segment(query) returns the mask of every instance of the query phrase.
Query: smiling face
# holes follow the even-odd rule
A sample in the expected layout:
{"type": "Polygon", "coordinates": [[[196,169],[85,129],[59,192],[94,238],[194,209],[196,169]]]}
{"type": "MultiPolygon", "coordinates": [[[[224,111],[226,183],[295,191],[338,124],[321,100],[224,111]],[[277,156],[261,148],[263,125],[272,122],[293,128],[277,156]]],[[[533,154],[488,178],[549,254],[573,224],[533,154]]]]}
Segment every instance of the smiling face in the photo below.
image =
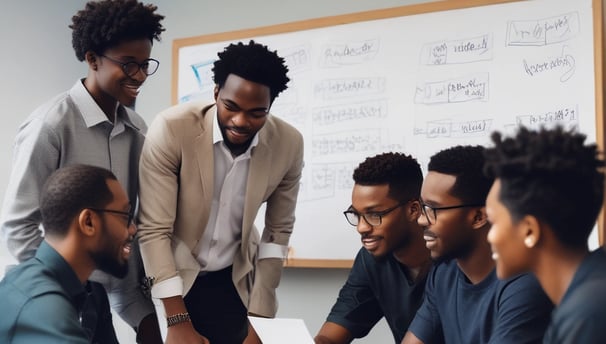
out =
{"type": "MultiPolygon", "coordinates": [[[[128,269],[128,261],[130,254],[132,241],[136,231],[134,224],[127,225],[129,215],[110,212],[98,212],[101,219],[101,229],[98,234],[96,250],[90,254],[98,269],[120,278],[126,276],[128,269]]],[[[117,180],[108,180],[107,184],[113,195],[113,200],[103,208],[105,209],[129,213],[131,208],[130,203],[126,194],[117,180]]]]}
{"type": "MultiPolygon", "coordinates": [[[[381,216],[381,225],[370,226],[361,216],[358,225],[356,227],[361,236],[361,240],[364,248],[376,258],[381,258],[402,249],[405,249],[410,241],[410,220],[407,218],[406,213],[410,206],[410,202],[408,202],[381,216]]],[[[368,217],[375,213],[380,213],[385,211],[398,205],[398,201],[388,196],[389,192],[389,184],[373,185],[363,185],[355,184],[352,193],[352,210],[359,214],[363,214],[368,217]]]]}
{"type": "Polygon", "coordinates": [[[493,253],[493,258],[496,262],[497,272],[498,277],[504,279],[529,270],[529,265],[530,259],[529,252],[524,243],[528,233],[524,227],[524,222],[513,223],[512,217],[510,212],[500,200],[501,181],[497,179],[490,190],[487,199],[486,208],[488,219],[491,224],[487,239],[491,245],[493,253]]]}
{"type": "MultiPolygon", "coordinates": [[[[474,245],[474,231],[473,224],[474,214],[478,209],[471,207],[453,209],[437,210],[435,223],[431,224],[423,213],[418,219],[418,224],[424,228],[424,238],[426,241],[426,246],[431,252],[432,259],[439,261],[461,258],[465,258],[472,250],[474,245]]],[[[450,194],[450,192],[456,181],[456,176],[430,171],[427,175],[423,182],[421,190],[421,198],[423,203],[433,207],[446,207],[459,205],[463,203],[462,200],[450,194]]]]}
{"type": "Polygon", "coordinates": [[[271,104],[270,89],[268,86],[247,80],[234,74],[230,74],[227,78],[222,88],[215,87],[215,100],[217,104],[217,117],[224,141],[232,153],[236,155],[242,154],[249,147],[254,135],[265,125],[271,104]]]}
{"type": "Polygon", "coordinates": [[[93,52],[87,52],[86,59],[89,66],[89,75],[85,82],[86,88],[105,113],[113,113],[117,102],[125,106],[132,106],[137,98],[140,88],[147,78],[147,75],[141,70],[136,74],[132,76],[128,76],[117,61],[124,63],[130,62],[143,63],[150,58],[152,43],[148,38],[125,41],[104,51],[102,55],[98,55],[93,52]]]}

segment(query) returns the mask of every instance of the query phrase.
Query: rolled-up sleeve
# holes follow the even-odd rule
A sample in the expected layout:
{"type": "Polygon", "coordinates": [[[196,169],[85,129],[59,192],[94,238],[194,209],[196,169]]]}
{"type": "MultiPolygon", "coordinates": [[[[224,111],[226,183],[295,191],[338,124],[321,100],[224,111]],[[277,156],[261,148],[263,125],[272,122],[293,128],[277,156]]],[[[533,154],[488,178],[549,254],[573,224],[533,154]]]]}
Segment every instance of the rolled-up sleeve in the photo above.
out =
{"type": "Polygon", "coordinates": [[[249,312],[264,316],[273,317],[277,311],[277,305],[275,291],[279,284],[283,267],[283,261],[286,256],[290,237],[294,226],[296,205],[303,166],[303,139],[299,132],[294,130],[293,134],[288,136],[294,143],[292,152],[287,152],[283,155],[291,157],[291,163],[280,183],[268,199],[265,216],[265,225],[259,246],[258,258],[253,286],[250,297],[249,312]]]}

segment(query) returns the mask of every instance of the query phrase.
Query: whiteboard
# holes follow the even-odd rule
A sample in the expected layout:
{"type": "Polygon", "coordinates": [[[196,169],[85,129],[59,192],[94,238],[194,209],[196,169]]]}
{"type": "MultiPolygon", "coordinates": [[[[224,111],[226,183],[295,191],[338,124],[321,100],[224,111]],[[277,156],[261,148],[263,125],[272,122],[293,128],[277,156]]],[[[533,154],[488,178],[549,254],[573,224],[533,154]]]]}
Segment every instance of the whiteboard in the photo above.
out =
{"type": "MultiPolygon", "coordinates": [[[[366,16],[342,17],[287,25],[176,40],[174,44],[173,94],[174,102],[184,102],[200,98],[212,100],[214,86],[211,69],[218,52],[230,43],[253,39],[268,46],[286,59],[291,80],[288,89],[277,98],[271,109],[272,114],[285,120],[301,131],[305,141],[305,163],[297,207],[295,228],[291,238],[289,260],[293,266],[333,266],[329,262],[350,263],[360,246],[360,235],[346,221],[342,213],[351,203],[352,171],[364,158],[386,151],[400,151],[415,156],[425,171],[429,157],[441,149],[460,144],[490,144],[489,135],[494,129],[510,135],[520,123],[531,128],[560,124],[568,128],[575,127],[588,135],[589,141],[596,141],[597,119],[601,118],[602,109],[596,105],[596,98],[601,98],[601,86],[596,78],[596,67],[601,61],[601,52],[594,54],[594,21],[591,0],[543,0],[506,2],[485,0],[466,8],[451,8],[457,4],[424,4],[370,12],[366,16]],[[445,10],[434,10],[438,6],[450,6],[445,10]]],[[[263,229],[262,210],[256,224],[263,229]]]]}

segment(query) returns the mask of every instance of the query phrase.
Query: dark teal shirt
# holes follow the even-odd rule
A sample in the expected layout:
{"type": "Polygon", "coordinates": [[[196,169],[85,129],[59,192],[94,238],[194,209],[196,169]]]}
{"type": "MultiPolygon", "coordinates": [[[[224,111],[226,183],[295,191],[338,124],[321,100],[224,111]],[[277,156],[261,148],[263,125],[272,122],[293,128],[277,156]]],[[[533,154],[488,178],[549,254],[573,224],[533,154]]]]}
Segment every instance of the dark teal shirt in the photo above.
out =
{"type": "Polygon", "coordinates": [[[553,312],[551,321],[544,338],[544,343],[549,344],[602,343],[606,343],[606,332],[604,328],[606,316],[606,296],[605,292],[606,286],[606,254],[603,246],[588,255],[582,262],[576,272],[558,307],[553,312]]]}
{"type": "Polygon", "coordinates": [[[80,322],[81,311],[86,299],[86,290],[71,267],[53,248],[43,241],[38,250],[35,257],[26,261],[9,271],[0,283],[0,343],[10,344],[23,343],[91,343],[80,322]]]}

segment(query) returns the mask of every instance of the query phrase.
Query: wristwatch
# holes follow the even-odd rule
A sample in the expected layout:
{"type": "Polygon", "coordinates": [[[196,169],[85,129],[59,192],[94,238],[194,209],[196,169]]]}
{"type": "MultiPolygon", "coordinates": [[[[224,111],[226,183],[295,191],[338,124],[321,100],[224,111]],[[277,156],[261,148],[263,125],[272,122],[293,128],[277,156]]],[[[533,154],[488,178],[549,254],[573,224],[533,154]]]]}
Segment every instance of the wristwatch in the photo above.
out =
{"type": "Polygon", "coordinates": [[[167,317],[167,327],[169,327],[185,322],[191,321],[189,313],[185,312],[186,313],[178,313],[167,317]]]}

